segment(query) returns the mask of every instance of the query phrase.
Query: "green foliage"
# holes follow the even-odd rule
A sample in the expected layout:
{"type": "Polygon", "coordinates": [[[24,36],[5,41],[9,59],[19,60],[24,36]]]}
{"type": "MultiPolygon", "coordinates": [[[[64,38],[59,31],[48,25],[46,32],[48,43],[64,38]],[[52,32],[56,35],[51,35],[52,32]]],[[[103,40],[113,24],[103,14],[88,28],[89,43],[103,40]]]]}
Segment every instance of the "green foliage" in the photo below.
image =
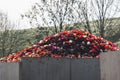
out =
{"type": "Polygon", "coordinates": [[[7,55],[12,53],[17,52],[25,48],[26,47],[28,47],[34,44],[38,41],[42,39],[46,36],[50,34],[46,31],[44,30],[39,31],[41,30],[35,29],[26,29],[24,30],[7,30],[3,32],[0,32],[0,56],[3,57],[7,55]]]}
{"type": "MultiPolygon", "coordinates": [[[[25,48],[26,47],[28,47],[34,44],[36,44],[37,41],[41,40],[46,36],[55,34],[53,28],[55,27],[44,27],[42,28],[41,28],[37,29],[39,28],[34,28],[22,30],[18,30],[6,31],[8,32],[4,34],[5,36],[1,36],[0,34],[0,41],[2,37],[4,37],[5,41],[5,49],[4,47],[5,51],[5,55],[4,56],[9,54],[15,52],[19,51],[25,48]]],[[[107,39],[118,44],[119,44],[119,48],[120,46],[120,30],[118,28],[120,28],[120,26],[118,26],[117,30],[116,29],[116,27],[112,29],[114,30],[112,31],[117,31],[115,34],[115,32],[111,32],[111,35],[109,34],[106,35],[106,39],[107,39]]],[[[86,29],[82,28],[80,24],[76,25],[77,23],[73,26],[75,27],[68,27],[70,26],[69,24],[66,28],[65,26],[65,30],[80,29],[84,29],[84,30],[86,29]]],[[[2,53],[2,48],[1,50],[2,46],[1,48],[2,41],[0,44],[0,53],[2,53]]],[[[94,34],[96,34],[95,32],[94,34]]]]}

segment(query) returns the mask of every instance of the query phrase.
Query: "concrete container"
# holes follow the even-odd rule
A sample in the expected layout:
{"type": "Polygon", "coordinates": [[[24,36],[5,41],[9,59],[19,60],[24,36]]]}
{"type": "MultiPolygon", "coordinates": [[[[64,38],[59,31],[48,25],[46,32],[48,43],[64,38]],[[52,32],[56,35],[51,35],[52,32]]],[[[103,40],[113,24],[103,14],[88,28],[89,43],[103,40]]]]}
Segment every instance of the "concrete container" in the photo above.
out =
{"type": "Polygon", "coordinates": [[[63,58],[59,59],[49,58],[23,58],[21,62],[17,63],[0,63],[0,80],[120,80],[120,51],[113,51],[115,52],[102,53],[100,59],[94,59],[96,58],[90,59],[78,59],[74,58],[74,59],[63,58]]]}
{"type": "Polygon", "coordinates": [[[75,59],[77,58],[72,59],[64,58],[57,59],[51,58],[23,58],[21,62],[19,63],[0,63],[0,80],[100,80],[100,60],[98,59],[75,59]]]}

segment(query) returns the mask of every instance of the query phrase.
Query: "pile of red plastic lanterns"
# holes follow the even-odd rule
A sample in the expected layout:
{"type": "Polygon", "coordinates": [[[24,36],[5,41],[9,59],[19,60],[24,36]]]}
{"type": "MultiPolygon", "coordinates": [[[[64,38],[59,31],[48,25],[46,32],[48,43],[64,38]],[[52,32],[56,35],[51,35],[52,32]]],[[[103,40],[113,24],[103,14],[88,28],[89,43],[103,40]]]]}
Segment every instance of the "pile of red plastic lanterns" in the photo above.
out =
{"type": "Polygon", "coordinates": [[[99,58],[100,53],[108,51],[111,51],[120,50],[117,46],[116,44],[106,40],[101,37],[97,37],[94,35],[82,30],[73,30],[71,31],[64,31],[54,35],[45,37],[44,39],[38,42],[34,45],[28,48],[23,49],[22,51],[10,54],[7,57],[1,58],[2,63],[3,62],[16,62],[20,61],[22,57],[37,57],[39,58],[44,57],[48,57],[59,58],[63,57],[72,58],[76,57],[77,58],[99,58]]]}

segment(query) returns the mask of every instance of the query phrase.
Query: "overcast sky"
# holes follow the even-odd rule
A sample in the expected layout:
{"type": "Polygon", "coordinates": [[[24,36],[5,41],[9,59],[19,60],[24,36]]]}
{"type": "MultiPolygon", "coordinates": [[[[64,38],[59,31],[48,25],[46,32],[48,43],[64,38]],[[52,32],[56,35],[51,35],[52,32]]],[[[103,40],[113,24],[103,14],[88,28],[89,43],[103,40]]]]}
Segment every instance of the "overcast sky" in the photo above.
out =
{"type": "MultiPolygon", "coordinates": [[[[28,11],[35,2],[39,2],[39,0],[0,0],[0,11],[1,11],[8,14],[9,19],[13,22],[15,23],[20,22],[21,27],[24,28],[24,25],[27,29],[28,28],[31,26],[27,25],[27,21],[21,21],[20,17],[21,19],[20,15],[23,14],[28,11]]],[[[118,16],[120,16],[119,14],[118,16]]]]}
{"type": "MultiPolygon", "coordinates": [[[[20,15],[23,14],[29,10],[34,3],[40,1],[38,0],[0,0],[0,11],[1,11],[8,14],[9,19],[13,22],[15,22],[15,23],[20,21],[20,15]]],[[[28,23],[22,22],[20,24],[24,23],[23,24],[22,26],[26,25],[28,23]]]]}

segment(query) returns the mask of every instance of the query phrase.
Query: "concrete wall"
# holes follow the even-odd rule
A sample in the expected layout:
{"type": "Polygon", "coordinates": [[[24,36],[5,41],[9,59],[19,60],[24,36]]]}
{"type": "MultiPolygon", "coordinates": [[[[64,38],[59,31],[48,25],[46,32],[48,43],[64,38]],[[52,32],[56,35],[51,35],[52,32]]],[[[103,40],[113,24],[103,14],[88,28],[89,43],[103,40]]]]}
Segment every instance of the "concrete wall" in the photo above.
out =
{"type": "Polygon", "coordinates": [[[100,70],[99,59],[72,59],[64,58],[60,59],[48,58],[40,58],[42,59],[36,58],[23,58],[21,62],[19,63],[0,63],[0,80],[100,80],[100,70]]]}
{"type": "Polygon", "coordinates": [[[46,58],[40,58],[42,59],[36,58],[26,58],[22,59],[22,62],[18,63],[0,63],[0,80],[116,80],[120,80],[120,51],[114,51],[116,52],[102,53],[101,56],[100,60],[98,59],[70,59],[64,58],[60,59],[46,58]],[[101,75],[101,79],[100,78],[101,75]]]}
{"type": "Polygon", "coordinates": [[[72,59],[71,62],[71,71],[72,69],[71,73],[72,79],[70,80],[100,80],[100,68],[99,59],[72,59]]]}
{"type": "Polygon", "coordinates": [[[22,78],[21,80],[34,80],[32,79],[37,80],[100,80],[100,70],[99,59],[70,59],[64,58],[60,59],[46,58],[39,59],[33,58],[34,59],[29,59],[25,58],[27,59],[23,59],[21,64],[22,74],[21,72],[22,78]]]}
{"type": "Polygon", "coordinates": [[[19,80],[19,63],[0,63],[0,80],[19,80]]]}
{"type": "Polygon", "coordinates": [[[120,51],[116,51],[112,52],[106,53],[101,54],[100,66],[101,68],[101,80],[120,80],[120,51]]]}
{"type": "Polygon", "coordinates": [[[60,59],[46,58],[36,59],[38,58],[33,58],[31,59],[23,59],[21,65],[21,72],[22,70],[21,75],[21,80],[70,80],[69,77],[70,79],[70,74],[69,76],[70,70],[69,63],[69,59],[60,59]]]}

